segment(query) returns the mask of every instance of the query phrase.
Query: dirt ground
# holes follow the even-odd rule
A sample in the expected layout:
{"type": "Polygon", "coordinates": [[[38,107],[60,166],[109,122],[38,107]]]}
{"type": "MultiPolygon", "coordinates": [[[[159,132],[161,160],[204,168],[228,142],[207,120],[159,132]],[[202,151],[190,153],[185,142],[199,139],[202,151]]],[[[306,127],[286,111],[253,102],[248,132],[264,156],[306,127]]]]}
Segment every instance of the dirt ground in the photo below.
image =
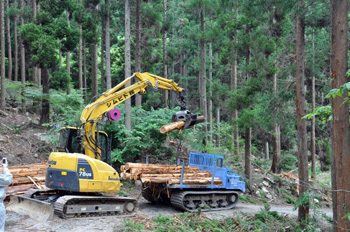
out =
{"type": "MultiPolygon", "coordinates": [[[[43,220],[42,218],[32,215],[33,217],[16,213],[12,211],[7,211],[6,231],[11,232],[20,232],[24,231],[33,232],[43,231],[48,232],[87,232],[85,231],[96,232],[102,231],[107,232],[116,232],[123,231],[126,220],[132,220],[136,222],[146,224],[151,220],[159,215],[168,216],[182,213],[168,205],[156,205],[149,203],[141,197],[139,200],[139,206],[136,212],[129,216],[109,216],[97,218],[97,217],[86,218],[64,219],[59,218],[55,215],[53,219],[47,220],[43,220]]],[[[264,205],[258,205],[243,203],[239,203],[234,209],[230,210],[207,212],[202,213],[204,217],[211,219],[224,219],[230,217],[237,216],[243,213],[258,213],[264,205]]],[[[271,205],[271,210],[279,212],[282,216],[297,218],[297,211],[293,210],[293,206],[277,205],[271,205]]],[[[323,208],[318,210],[328,216],[332,218],[332,210],[328,208],[323,208]]],[[[323,226],[324,231],[331,231],[331,224],[325,222],[323,226]]]]}
{"type": "MultiPolygon", "coordinates": [[[[170,205],[159,205],[150,203],[141,196],[141,189],[140,185],[127,182],[122,188],[124,192],[128,197],[132,197],[138,199],[138,206],[133,214],[125,216],[112,216],[98,217],[78,218],[62,219],[55,215],[50,218],[46,211],[37,211],[32,208],[30,212],[19,211],[10,210],[11,206],[7,206],[7,215],[5,231],[10,232],[83,232],[120,232],[124,231],[125,223],[129,220],[138,223],[143,223],[145,226],[150,224],[151,220],[155,218],[159,215],[166,216],[171,216],[182,213],[182,212],[174,208],[170,205]]],[[[242,214],[252,214],[260,212],[264,205],[239,202],[235,208],[230,210],[215,211],[209,212],[202,212],[202,217],[212,219],[223,219],[231,217],[242,216],[242,214]]],[[[277,211],[281,216],[297,219],[298,212],[292,204],[287,205],[271,203],[271,211],[277,211]]],[[[332,218],[332,209],[328,207],[317,209],[317,212],[310,211],[310,215],[317,214],[320,219],[320,214],[324,214],[328,217],[332,218]]],[[[323,218],[320,220],[322,231],[331,231],[331,224],[323,218]]]]}
{"type": "Polygon", "coordinates": [[[21,114],[14,111],[5,111],[7,112],[0,111],[0,158],[5,157],[8,159],[9,165],[26,164],[45,162],[53,148],[50,143],[43,141],[43,138],[47,129],[39,125],[39,120],[38,116],[30,113],[21,114]]]}

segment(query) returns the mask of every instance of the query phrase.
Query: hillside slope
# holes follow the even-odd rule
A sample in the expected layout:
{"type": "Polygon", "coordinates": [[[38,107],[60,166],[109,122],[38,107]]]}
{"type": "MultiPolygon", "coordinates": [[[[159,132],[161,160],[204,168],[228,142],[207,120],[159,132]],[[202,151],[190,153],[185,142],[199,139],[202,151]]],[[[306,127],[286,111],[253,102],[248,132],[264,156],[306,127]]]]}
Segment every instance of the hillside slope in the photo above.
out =
{"type": "Polygon", "coordinates": [[[39,119],[37,115],[27,113],[23,114],[15,111],[0,111],[0,157],[6,157],[10,165],[26,164],[37,163],[46,161],[53,148],[51,144],[43,140],[43,138],[48,129],[39,125],[39,119]]]}

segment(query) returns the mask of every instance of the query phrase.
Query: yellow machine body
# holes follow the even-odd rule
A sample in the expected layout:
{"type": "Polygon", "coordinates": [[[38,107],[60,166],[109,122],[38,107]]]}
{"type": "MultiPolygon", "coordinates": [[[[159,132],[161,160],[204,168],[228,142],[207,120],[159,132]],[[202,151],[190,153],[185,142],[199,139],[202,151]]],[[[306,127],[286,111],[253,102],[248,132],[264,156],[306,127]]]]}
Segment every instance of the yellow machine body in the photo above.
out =
{"type": "Polygon", "coordinates": [[[52,152],[49,157],[47,173],[46,176],[46,186],[50,188],[56,189],[69,190],[75,192],[103,192],[110,193],[119,192],[122,185],[120,181],[119,175],[114,168],[104,162],[87,156],[82,154],[74,153],[56,152],[52,152]]]}

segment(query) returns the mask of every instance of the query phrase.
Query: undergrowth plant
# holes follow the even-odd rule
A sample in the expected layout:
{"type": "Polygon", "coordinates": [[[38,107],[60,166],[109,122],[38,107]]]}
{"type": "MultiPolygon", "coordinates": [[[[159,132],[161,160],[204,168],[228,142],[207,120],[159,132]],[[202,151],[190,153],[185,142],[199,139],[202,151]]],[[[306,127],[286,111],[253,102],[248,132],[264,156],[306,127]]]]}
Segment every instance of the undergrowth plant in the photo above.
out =
{"type": "Polygon", "coordinates": [[[321,221],[323,217],[327,219],[326,215],[321,211],[318,209],[321,207],[319,203],[322,197],[321,195],[316,192],[309,189],[300,196],[296,201],[294,205],[294,210],[295,210],[299,207],[309,207],[311,214],[310,212],[309,216],[306,221],[305,221],[301,223],[305,226],[303,230],[304,231],[311,231],[316,232],[321,231],[320,224],[320,219],[321,221]]]}
{"type": "Polygon", "coordinates": [[[49,127],[49,139],[52,144],[56,144],[59,138],[57,133],[61,128],[66,126],[79,127],[80,125],[80,119],[81,113],[85,106],[81,92],[77,90],[72,89],[71,94],[68,95],[64,92],[56,90],[52,90],[50,94],[50,113],[51,117],[50,119],[50,123],[44,124],[43,125],[49,127]]]}
{"type": "Polygon", "coordinates": [[[144,218],[145,222],[136,221],[137,219],[132,223],[130,220],[125,221],[123,231],[145,231],[168,232],[195,232],[199,231],[214,232],[255,231],[302,231],[295,220],[291,220],[286,216],[282,216],[275,211],[271,211],[271,207],[266,203],[257,214],[250,214],[242,213],[223,219],[211,219],[200,213],[183,213],[172,216],[159,215],[152,220],[144,218]],[[147,224],[147,230],[144,228],[140,229],[140,224],[147,224]]]}
{"type": "MultiPolygon", "coordinates": [[[[106,132],[113,137],[112,152],[112,162],[124,163],[124,162],[129,161],[140,160],[144,161],[145,157],[148,155],[157,161],[169,158],[166,157],[173,157],[180,154],[174,152],[174,148],[165,145],[165,141],[168,137],[174,139],[181,139],[179,136],[186,136],[189,131],[181,131],[181,134],[178,136],[178,131],[171,132],[168,134],[161,134],[159,130],[161,126],[171,123],[171,116],[180,109],[172,109],[145,110],[139,107],[134,107],[132,110],[132,131],[128,130],[125,128],[123,112],[119,120],[106,123],[105,128],[106,132]]],[[[122,111],[123,111],[124,107],[117,107],[122,111]]]]}

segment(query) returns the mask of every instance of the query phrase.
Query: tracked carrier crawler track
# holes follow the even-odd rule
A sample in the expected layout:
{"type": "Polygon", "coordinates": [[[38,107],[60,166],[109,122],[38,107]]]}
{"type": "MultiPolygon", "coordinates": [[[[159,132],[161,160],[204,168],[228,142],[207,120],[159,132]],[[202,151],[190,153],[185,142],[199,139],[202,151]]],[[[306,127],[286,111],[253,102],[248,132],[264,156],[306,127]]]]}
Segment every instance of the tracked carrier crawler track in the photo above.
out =
{"type": "Polygon", "coordinates": [[[81,217],[104,216],[120,215],[124,215],[131,214],[135,210],[137,202],[135,198],[121,197],[113,197],[103,196],[99,194],[93,195],[86,194],[72,195],[74,193],[68,193],[63,191],[47,190],[28,190],[24,196],[24,200],[28,200],[33,199],[37,201],[41,201],[46,203],[51,203],[51,207],[53,208],[55,214],[62,218],[81,217]]]}
{"type": "Polygon", "coordinates": [[[183,211],[194,212],[199,210],[197,209],[201,209],[201,211],[206,211],[221,210],[232,209],[238,202],[238,193],[234,191],[227,191],[214,190],[210,191],[183,191],[173,192],[170,199],[173,206],[183,211]]]}

